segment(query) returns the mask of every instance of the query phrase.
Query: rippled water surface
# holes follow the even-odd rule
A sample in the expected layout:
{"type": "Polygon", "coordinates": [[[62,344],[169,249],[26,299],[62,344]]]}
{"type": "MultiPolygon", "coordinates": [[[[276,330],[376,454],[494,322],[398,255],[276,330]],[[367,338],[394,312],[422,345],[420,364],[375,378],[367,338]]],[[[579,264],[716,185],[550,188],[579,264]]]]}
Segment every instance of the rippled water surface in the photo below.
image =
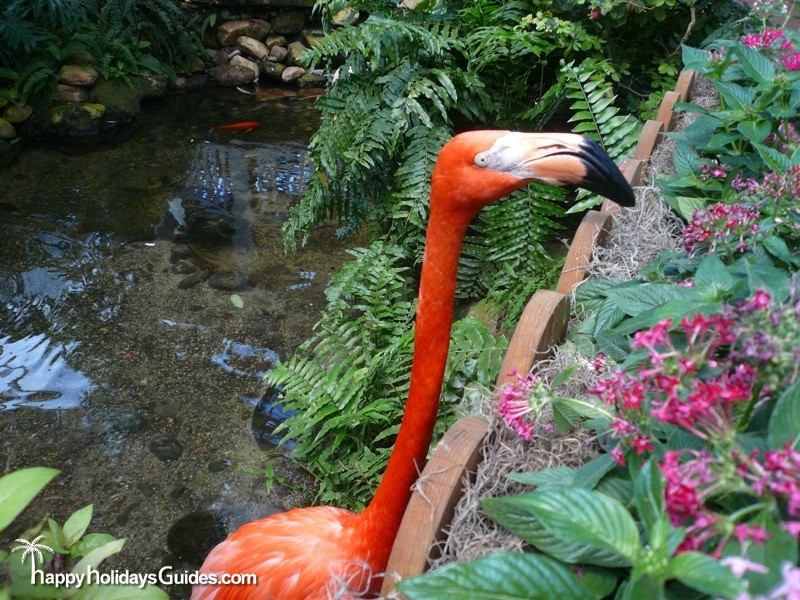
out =
{"type": "MultiPolygon", "coordinates": [[[[332,229],[321,229],[295,258],[283,255],[281,226],[302,193],[309,172],[303,157],[317,118],[310,100],[262,103],[234,91],[210,90],[180,94],[147,105],[135,123],[116,130],[107,139],[73,143],[41,143],[25,148],[14,163],[0,169],[0,465],[10,470],[37,465],[56,467],[63,472],[28,512],[26,526],[48,511],[59,520],[92,501],[96,511],[90,530],[107,532],[129,540],[114,565],[140,572],[153,572],[165,565],[192,568],[214,540],[244,521],[302,503],[304,478],[286,456],[263,451],[255,440],[269,438],[269,432],[252,428],[254,407],[262,398],[261,376],[308,337],[324,303],[324,287],[346,256],[332,229]],[[262,126],[249,133],[208,133],[213,125],[246,120],[259,120],[262,126]],[[274,466],[277,484],[268,489],[261,472],[274,466]]],[[[271,423],[283,415],[257,415],[256,424],[271,423]]],[[[6,531],[13,539],[20,529],[6,531]]]]}

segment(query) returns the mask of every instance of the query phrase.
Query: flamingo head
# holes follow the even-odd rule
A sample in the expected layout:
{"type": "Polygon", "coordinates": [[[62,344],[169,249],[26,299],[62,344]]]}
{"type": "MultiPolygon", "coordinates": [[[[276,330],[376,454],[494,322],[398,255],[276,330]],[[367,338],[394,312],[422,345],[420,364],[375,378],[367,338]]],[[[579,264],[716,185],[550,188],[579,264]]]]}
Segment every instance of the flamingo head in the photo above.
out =
{"type": "Polygon", "coordinates": [[[634,195],[632,189],[612,160],[595,141],[580,135],[564,133],[532,133],[486,130],[465,132],[456,136],[442,148],[433,173],[432,184],[435,190],[446,190],[446,196],[454,205],[450,207],[474,215],[487,204],[535,181],[562,187],[580,187],[599,194],[624,206],[634,206],[634,195]]]}

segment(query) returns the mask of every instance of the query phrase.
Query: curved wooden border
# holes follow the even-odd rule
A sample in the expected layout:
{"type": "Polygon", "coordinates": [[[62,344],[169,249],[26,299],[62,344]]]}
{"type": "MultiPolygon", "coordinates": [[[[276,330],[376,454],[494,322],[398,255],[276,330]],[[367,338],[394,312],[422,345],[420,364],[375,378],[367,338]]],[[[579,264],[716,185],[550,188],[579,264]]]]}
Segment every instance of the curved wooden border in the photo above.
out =
{"type": "MultiPolygon", "coordinates": [[[[459,420],[450,428],[434,451],[421,476],[407,508],[389,560],[381,594],[399,597],[394,588],[395,581],[422,573],[426,570],[428,558],[436,551],[462,492],[464,477],[475,470],[488,429],[487,420],[476,416],[468,416],[459,420]]],[[[508,374],[513,368],[522,373],[530,371],[537,361],[546,357],[553,346],[561,342],[565,336],[569,317],[569,292],[584,279],[591,258],[593,243],[601,243],[613,227],[613,215],[620,207],[610,200],[605,200],[600,211],[588,211],[574,236],[556,291],[540,290],[529,301],[509,344],[497,382],[498,389],[512,379],[508,374]]],[[[645,124],[632,159],[628,159],[621,167],[622,173],[633,187],[640,184],[645,164],[666,131],[670,131],[675,119],[674,104],[687,100],[696,78],[696,71],[686,70],[679,77],[675,91],[666,93],[656,119],[645,124]]]]}

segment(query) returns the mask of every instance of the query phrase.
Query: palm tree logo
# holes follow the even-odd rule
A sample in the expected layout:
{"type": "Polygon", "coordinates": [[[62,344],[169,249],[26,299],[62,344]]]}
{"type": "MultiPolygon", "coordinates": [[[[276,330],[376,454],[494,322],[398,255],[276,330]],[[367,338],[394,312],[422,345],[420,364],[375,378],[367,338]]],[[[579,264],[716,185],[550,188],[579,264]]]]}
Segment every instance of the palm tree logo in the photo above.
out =
{"type": "Polygon", "coordinates": [[[13,548],[11,552],[19,551],[23,552],[21,561],[23,565],[25,560],[29,554],[31,557],[31,581],[33,584],[34,578],[35,565],[34,554],[38,559],[39,564],[45,561],[41,550],[46,550],[52,553],[55,553],[53,549],[39,542],[40,540],[44,538],[44,535],[40,535],[31,541],[23,539],[15,539],[20,545],[13,548]]]}

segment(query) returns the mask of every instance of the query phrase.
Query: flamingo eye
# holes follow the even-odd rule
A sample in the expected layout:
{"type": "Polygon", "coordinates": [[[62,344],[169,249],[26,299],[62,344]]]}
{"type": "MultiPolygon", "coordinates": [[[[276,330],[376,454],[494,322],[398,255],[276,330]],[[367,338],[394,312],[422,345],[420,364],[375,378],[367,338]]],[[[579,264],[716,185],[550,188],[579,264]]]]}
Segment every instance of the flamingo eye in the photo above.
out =
{"type": "Polygon", "coordinates": [[[480,152],[475,156],[474,161],[476,165],[480,167],[484,167],[488,166],[490,160],[488,153],[484,152],[480,152]]]}

